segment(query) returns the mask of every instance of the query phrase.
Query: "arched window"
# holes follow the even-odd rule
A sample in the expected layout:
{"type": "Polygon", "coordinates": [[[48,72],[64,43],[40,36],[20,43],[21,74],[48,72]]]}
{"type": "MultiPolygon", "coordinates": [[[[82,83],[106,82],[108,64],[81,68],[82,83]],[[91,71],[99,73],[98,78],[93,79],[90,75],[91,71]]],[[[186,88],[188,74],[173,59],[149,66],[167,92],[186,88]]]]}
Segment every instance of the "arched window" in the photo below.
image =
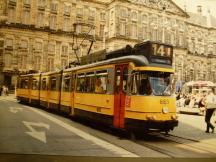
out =
{"type": "Polygon", "coordinates": [[[8,9],[8,22],[15,22],[16,20],[16,8],[15,7],[11,7],[11,5],[8,9]]]}
{"type": "Polygon", "coordinates": [[[147,26],[143,26],[142,29],[142,38],[144,39],[148,39],[147,26]]]}
{"type": "Polygon", "coordinates": [[[42,64],[41,60],[41,56],[35,56],[34,62],[35,68],[35,70],[40,70],[41,64],[42,64]]]}
{"type": "Polygon", "coordinates": [[[133,11],[131,15],[131,19],[135,21],[137,21],[138,18],[137,13],[136,11],[133,11]]]}
{"type": "Polygon", "coordinates": [[[62,50],[61,55],[68,55],[68,46],[66,45],[62,45],[62,50]]]}
{"type": "Polygon", "coordinates": [[[28,47],[28,41],[26,40],[21,40],[20,43],[20,47],[24,49],[27,49],[28,47]]]}
{"type": "Polygon", "coordinates": [[[12,58],[11,54],[5,54],[5,60],[4,58],[5,62],[5,67],[9,68],[12,64],[12,58]]]}
{"type": "Polygon", "coordinates": [[[48,60],[48,71],[53,71],[54,69],[54,58],[48,58],[47,62],[48,60]]]}
{"type": "Polygon", "coordinates": [[[142,17],[142,23],[148,23],[148,16],[145,14],[143,14],[142,17]]]}
{"type": "Polygon", "coordinates": [[[22,23],[25,24],[29,24],[30,22],[30,10],[26,9],[24,9],[22,13],[22,23]]]}
{"type": "Polygon", "coordinates": [[[50,15],[49,24],[50,22],[50,29],[51,29],[55,30],[57,26],[56,27],[57,17],[56,15],[50,15]]]}
{"type": "Polygon", "coordinates": [[[126,34],[126,22],[121,22],[120,25],[120,35],[125,36],[126,34]]]}
{"type": "Polygon", "coordinates": [[[120,17],[125,19],[127,17],[127,13],[126,9],[123,9],[123,7],[120,11],[120,17]]]}
{"type": "Polygon", "coordinates": [[[65,68],[68,64],[68,63],[67,59],[61,59],[61,63],[62,69],[66,69],[65,68]]]}
{"type": "Polygon", "coordinates": [[[44,25],[44,12],[38,12],[37,17],[37,22],[36,23],[38,27],[43,27],[44,25]]]}
{"type": "Polygon", "coordinates": [[[136,39],[137,37],[137,33],[138,35],[137,30],[137,25],[138,24],[134,23],[133,22],[131,30],[132,34],[132,38],[136,39]]]}
{"type": "Polygon", "coordinates": [[[153,41],[157,41],[157,28],[152,28],[151,33],[151,40],[153,41]]]}

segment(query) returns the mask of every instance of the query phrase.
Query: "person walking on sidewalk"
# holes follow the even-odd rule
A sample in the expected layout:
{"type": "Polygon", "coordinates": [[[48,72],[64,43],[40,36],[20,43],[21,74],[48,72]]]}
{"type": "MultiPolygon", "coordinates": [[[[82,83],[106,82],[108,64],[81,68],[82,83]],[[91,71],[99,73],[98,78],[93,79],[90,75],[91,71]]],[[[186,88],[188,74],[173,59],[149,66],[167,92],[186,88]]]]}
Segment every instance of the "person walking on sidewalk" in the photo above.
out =
{"type": "Polygon", "coordinates": [[[214,128],[215,128],[211,123],[210,121],[213,114],[216,108],[216,97],[212,90],[210,91],[209,92],[206,98],[206,110],[205,121],[207,125],[206,133],[209,133],[209,128],[213,129],[212,130],[212,133],[214,133],[214,128]]]}

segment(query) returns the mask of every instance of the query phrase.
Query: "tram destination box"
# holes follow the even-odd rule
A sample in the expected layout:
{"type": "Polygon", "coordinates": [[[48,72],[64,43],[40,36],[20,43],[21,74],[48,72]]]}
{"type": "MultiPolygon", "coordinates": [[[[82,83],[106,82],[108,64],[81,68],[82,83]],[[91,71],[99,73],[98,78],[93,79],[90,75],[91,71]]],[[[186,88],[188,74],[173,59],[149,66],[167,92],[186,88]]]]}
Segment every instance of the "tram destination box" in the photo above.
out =
{"type": "Polygon", "coordinates": [[[87,55],[81,57],[81,65],[92,63],[104,60],[126,56],[131,55],[141,55],[145,56],[148,60],[151,65],[153,63],[158,64],[162,64],[171,65],[172,67],[173,50],[173,46],[171,45],[158,42],[147,41],[134,45],[136,46],[132,47],[129,45],[127,45],[123,48],[108,52],[105,50],[98,51],[94,53],[87,55]]]}
{"type": "Polygon", "coordinates": [[[148,42],[143,42],[135,45],[133,49],[133,54],[138,55],[143,55],[147,58],[150,63],[156,63],[163,64],[172,65],[173,51],[173,46],[168,44],[165,44],[157,42],[153,42],[147,41],[148,42]]]}

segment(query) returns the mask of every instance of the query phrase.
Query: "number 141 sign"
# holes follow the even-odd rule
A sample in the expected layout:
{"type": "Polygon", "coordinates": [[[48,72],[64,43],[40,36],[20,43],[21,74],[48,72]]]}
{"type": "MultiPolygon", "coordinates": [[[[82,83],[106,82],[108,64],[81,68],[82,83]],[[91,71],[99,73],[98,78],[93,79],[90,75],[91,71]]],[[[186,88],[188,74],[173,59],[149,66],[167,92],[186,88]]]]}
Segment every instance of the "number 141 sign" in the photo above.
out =
{"type": "Polygon", "coordinates": [[[167,57],[171,57],[172,55],[172,48],[168,46],[160,44],[152,44],[152,54],[158,56],[167,57]]]}

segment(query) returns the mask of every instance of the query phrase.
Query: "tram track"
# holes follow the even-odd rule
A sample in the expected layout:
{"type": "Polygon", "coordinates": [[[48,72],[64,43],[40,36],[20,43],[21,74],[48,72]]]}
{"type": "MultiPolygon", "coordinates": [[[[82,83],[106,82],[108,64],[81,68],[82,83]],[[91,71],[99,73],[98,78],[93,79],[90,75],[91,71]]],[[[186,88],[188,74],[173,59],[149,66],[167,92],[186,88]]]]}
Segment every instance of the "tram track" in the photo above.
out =
{"type": "Polygon", "coordinates": [[[216,153],[215,146],[216,148],[216,144],[213,144],[207,143],[197,140],[192,139],[179,136],[174,135],[170,135],[164,138],[167,138],[169,140],[176,142],[176,143],[188,145],[192,147],[206,151],[208,151],[215,154],[216,153]]]}
{"type": "Polygon", "coordinates": [[[175,157],[189,157],[187,158],[194,157],[215,157],[216,155],[215,156],[216,151],[214,151],[215,146],[211,148],[211,146],[207,145],[206,144],[196,140],[186,138],[178,136],[170,135],[166,135],[159,133],[157,134],[149,134],[138,139],[134,140],[134,142],[143,146],[147,147],[151,149],[159,152],[167,156],[172,158],[175,157]]]}
{"type": "Polygon", "coordinates": [[[77,122],[85,125],[79,126],[79,128],[86,127],[82,130],[84,130],[98,138],[102,139],[113,144],[123,148],[126,150],[136,154],[141,157],[164,157],[168,158],[185,157],[190,158],[201,157],[199,158],[208,157],[216,157],[216,153],[215,146],[210,149],[210,146],[200,142],[200,141],[170,134],[166,135],[162,133],[157,132],[145,134],[135,139],[130,139],[126,133],[121,131],[117,133],[115,129],[114,130],[109,127],[106,127],[84,121],[77,122]]]}
{"type": "Polygon", "coordinates": [[[141,157],[156,157],[175,158],[180,157],[195,158],[200,157],[198,158],[209,157],[216,157],[216,152],[214,151],[215,147],[210,148],[204,144],[197,140],[186,138],[179,136],[172,135],[170,134],[166,135],[162,133],[151,133],[145,134],[135,139],[131,139],[125,134],[118,134],[114,133],[107,128],[102,129],[102,130],[97,127],[96,130],[90,131],[88,132],[99,138],[100,138],[109,142],[125,149],[141,157]]]}

